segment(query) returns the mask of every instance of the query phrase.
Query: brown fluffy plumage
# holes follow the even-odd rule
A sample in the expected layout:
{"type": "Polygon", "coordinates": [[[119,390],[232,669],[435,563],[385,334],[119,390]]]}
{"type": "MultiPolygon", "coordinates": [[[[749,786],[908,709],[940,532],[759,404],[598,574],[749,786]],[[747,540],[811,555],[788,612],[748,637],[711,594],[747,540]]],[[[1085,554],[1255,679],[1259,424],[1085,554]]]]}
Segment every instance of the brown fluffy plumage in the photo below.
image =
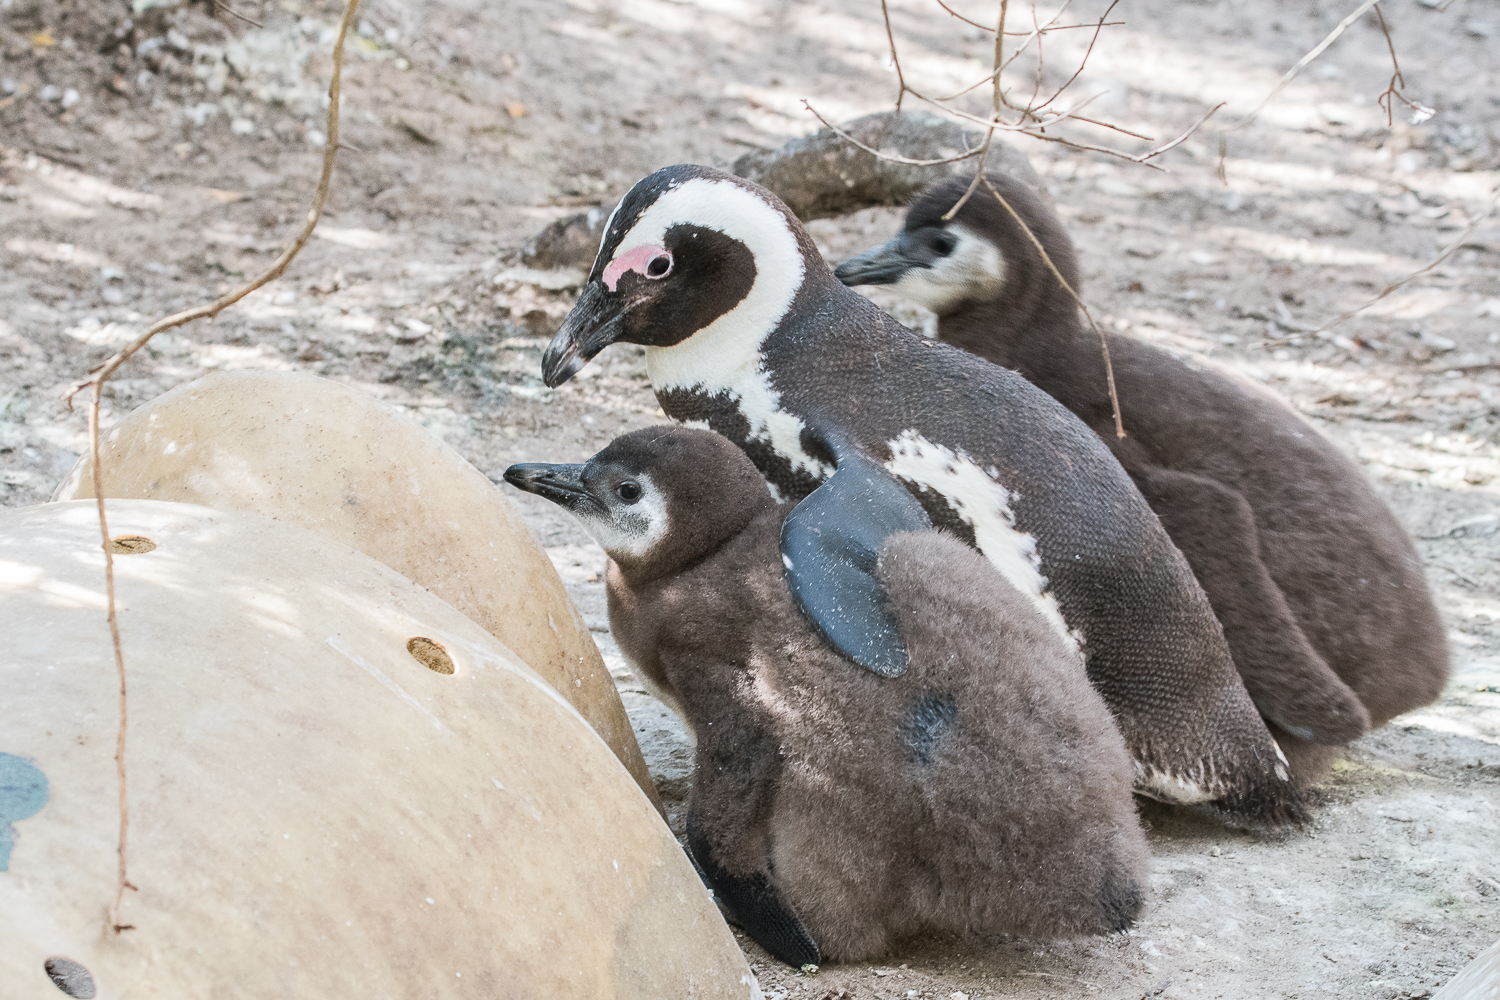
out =
{"type": "MultiPolygon", "coordinates": [[[[1447,642],[1412,543],[1356,465],[1298,415],[1258,386],[1126,336],[1107,334],[1127,437],[1116,438],[1098,341],[1015,221],[983,186],[947,225],[939,218],[956,202],[967,181],[959,178],[936,186],[913,203],[902,234],[914,256],[946,230],[948,240],[978,237],[998,248],[1002,266],[985,277],[951,271],[945,288],[937,267],[914,268],[919,292],[939,313],[939,338],[1016,371],[1067,406],[1104,439],[1158,515],[1209,596],[1245,685],[1291,761],[1294,778],[1303,785],[1319,777],[1333,760],[1335,746],[1437,697],[1448,675],[1447,642]]],[[[991,180],[1032,229],[1075,290],[1079,281],[1075,249],[1057,217],[1022,185],[996,175],[991,180]]]]}
{"type": "MultiPolygon", "coordinates": [[[[578,474],[589,491],[606,493],[626,478],[663,492],[666,531],[648,553],[613,552],[608,574],[611,626],[623,652],[689,723],[698,741],[688,835],[706,870],[734,881],[764,879],[805,928],[824,959],[849,961],[877,956],[902,937],[921,932],[1009,931],[1047,937],[1102,933],[1127,927],[1140,906],[1148,857],[1131,796],[1132,761],[1102,699],[1089,684],[1082,664],[1038,610],[971,547],[938,531],[892,535],[877,568],[910,653],[910,669],[897,679],[879,677],[832,651],[797,610],[784,580],[777,536],[789,506],[775,504],[747,457],[726,440],[705,431],[673,428],[635,432],[614,441],[578,474]]],[[[605,508],[563,498],[594,529],[605,508]]]]}

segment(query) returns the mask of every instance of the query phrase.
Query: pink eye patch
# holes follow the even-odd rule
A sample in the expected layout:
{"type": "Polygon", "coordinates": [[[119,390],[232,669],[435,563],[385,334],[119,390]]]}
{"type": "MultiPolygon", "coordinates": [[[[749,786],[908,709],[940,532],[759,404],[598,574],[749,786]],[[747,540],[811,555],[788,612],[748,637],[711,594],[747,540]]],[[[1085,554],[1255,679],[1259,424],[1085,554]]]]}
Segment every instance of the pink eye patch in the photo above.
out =
{"type": "Polygon", "coordinates": [[[649,279],[658,279],[666,277],[672,271],[673,257],[664,247],[657,245],[642,245],[629,250],[613,259],[603,271],[602,280],[609,291],[614,292],[621,277],[626,273],[637,272],[649,279]]]}

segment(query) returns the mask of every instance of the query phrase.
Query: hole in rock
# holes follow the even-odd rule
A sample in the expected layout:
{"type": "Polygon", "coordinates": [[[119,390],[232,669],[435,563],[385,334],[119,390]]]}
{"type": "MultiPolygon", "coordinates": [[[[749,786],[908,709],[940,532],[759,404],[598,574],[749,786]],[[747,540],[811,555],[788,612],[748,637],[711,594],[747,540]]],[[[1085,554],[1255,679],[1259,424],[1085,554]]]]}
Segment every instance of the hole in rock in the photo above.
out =
{"type": "Polygon", "coordinates": [[[456,670],[455,664],[443,646],[428,637],[417,636],[409,639],[406,645],[407,650],[416,660],[435,672],[442,674],[454,674],[456,670]]]}
{"type": "Polygon", "coordinates": [[[96,997],[97,990],[93,978],[87,969],[79,963],[67,958],[55,956],[47,959],[44,964],[45,971],[56,987],[67,996],[84,1000],[96,997]]]}
{"type": "Polygon", "coordinates": [[[111,539],[112,552],[117,555],[136,554],[144,554],[152,551],[157,547],[155,542],[145,536],[135,535],[122,535],[111,539]]]}

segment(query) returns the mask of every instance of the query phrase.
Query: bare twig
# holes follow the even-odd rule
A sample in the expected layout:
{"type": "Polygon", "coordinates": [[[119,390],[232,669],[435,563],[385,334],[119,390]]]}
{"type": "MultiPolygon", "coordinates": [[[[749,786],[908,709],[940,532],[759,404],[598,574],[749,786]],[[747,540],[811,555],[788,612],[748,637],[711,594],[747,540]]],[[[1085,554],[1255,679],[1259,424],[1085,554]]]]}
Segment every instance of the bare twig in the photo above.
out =
{"type": "Polygon", "coordinates": [[[1387,113],[1389,128],[1393,123],[1394,100],[1399,100],[1413,111],[1412,123],[1416,124],[1432,117],[1435,113],[1434,109],[1413,101],[1406,97],[1400,90],[1406,86],[1388,26],[1378,5],[1374,9],[1386,42],[1393,66],[1393,74],[1385,91],[1377,98],[1377,102],[1387,113]]]}
{"type": "Polygon", "coordinates": [[[88,419],[88,430],[102,548],[104,553],[107,599],[107,620],[110,631],[119,687],[119,719],[115,760],[117,765],[119,823],[117,853],[117,881],[115,897],[107,913],[107,923],[116,934],[134,926],[122,923],[119,915],[125,889],[134,887],[127,878],[127,845],[129,821],[125,759],[127,724],[127,681],[115,598],[113,564],[113,544],[108,530],[99,456],[99,411],[103,382],[92,385],[88,419]]]}
{"type": "MultiPolygon", "coordinates": [[[[993,63],[995,68],[992,85],[992,119],[998,119],[1003,98],[1000,71],[1003,61],[1004,28],[1007,14],[1008,0],[1000,0],[997,24],[995,32],[993,63]]],[[[993,123],[987,129],[979,155],[974,178],[959,200],[942,217],[943,221],[951,220],[967,201],[984,178],[988,152],[991,146],[995,127],[993,123]]]]}
{"type": "Polygon", "coordinates": [[[251,18],[236,10],[225,0],[213,0],[216,9],[221,10],[242,21],[258,28],[264,28],[263,24],[251,18]]]}
{"type": "Polygon", "coordinates": [[[1500,200],[1500,186],[1497,186],[1486,208],[1474,218],[1462,233],[1425,266],[1407,275],[1398,281],[1388,286],[1378,294],[1355,309],[1345,313],[1317,328],[1313,333],[1321,333],[1348,320],[1440,264],[1457,249],[1463,245],[1480,224],[1492,214],[1500,200]]]}
{"type": "Polygon", "coordinates": [[[886,161],[911,166],[935,166],[963,161],[980,155],[982,148],[978,147],[955,156],[935,159],[922,160],[905,157],[897,154],[883,152],[862,142],[838,126],[832,123],[813,108],[807,100],[802,99],[803,106],[827,128],[845,141],[886,161]]]}
{"type": "Polygon", "coordinates": [[[91,466],[105,563],[107,614],[119,682],[120,712],[116,755],[120,813],[117,884],[114,900],[106,915],[110,926],[116,934],[134,927],[120,922],[119,914],[125,888],[135,889],[127,877],[128,804],[126,774],[127,699],[126,674],[119,626],[113,568],[113,544],[109,535],[100,444],[100,413],[104,383],[156,334],[202,318],[210,318],[281,275],[309,240],[323,214],[338,148],[340,95],[344,43],[360,0],[347,0],[334,44],[327,121],[327,142],[317,191],[302,231],[268,270],[239,290],[226,295],[211,304],[180,312],[158,321],[89,376],[72,384],[63,397],[71,409],[72,398],[85,388],[89,389],[88,423],[91,466]]]}
{"type": "Polygon", "coordinates": [[[1044,109],[1059,97],[1063,92],[1067,90],[1083,71],[1098,39],[1100,33],[1108,16],[1118,4],[1119,0],[1112,0],[1111,4],[1099,21],[1092,36],[1080,65],[1073,75],[1046,101],[1041,105],[1028,109],[1034,114],[1044,109]]]}
{"type": "Polygon", "coordinates": [[[1127,436],[1123,426],[1113,369],[1106,337],[1094,320],[1084,301],[1057,268],[1041,242],[1031,229],[1011,205],[985,177],[983,182],[990,192],[1021,228],[1053,275],[1081,309],[1100,341],[1117,437],[1122,439],[1127,436]]]}
{"type": "Polygon", "coordinates": [[[1369,9],[1375,6],[1378,0],[1363,0],[1360,6],[1341,21],[1324,39],[1293,66],[1251,112],[1234,124],[1226,128],[1226,132],[1241,130],[1252,122],[1262,109],[1294,79],[1303,68],[1316,58],[1352,24],[1369,9]]]}
{"type": "MultiPolygon", "coordinates": [[[[971,20],[954,10],[941,0],[934,1],[946,12],[957,19],[969,25],[984,31],[993,33],[995,29],[987,25],[971,20]]],[[[1043,33],[1052,31],[1095,27],[1094,23],[1085,23],[1065,25],[1049,25],[1041,29],[1043,33]]],[[[1005,32],[1009,37],[1028,37],[1032,33],[1024,32],[1005,32]]],[[[1126,22],[1110,22],[1104,26],[1119,26],[1126,22]]]]}
{"type": "Polygon", "coordinates": [[[891,55],[898,78],[898,92],[895,104],[895,110],[899,113],[901,109],[903,99],[907,90],[902,69],[897,54],[897,48],[890,19],[887,0],[881,0],[881,7],[891,55]]]}

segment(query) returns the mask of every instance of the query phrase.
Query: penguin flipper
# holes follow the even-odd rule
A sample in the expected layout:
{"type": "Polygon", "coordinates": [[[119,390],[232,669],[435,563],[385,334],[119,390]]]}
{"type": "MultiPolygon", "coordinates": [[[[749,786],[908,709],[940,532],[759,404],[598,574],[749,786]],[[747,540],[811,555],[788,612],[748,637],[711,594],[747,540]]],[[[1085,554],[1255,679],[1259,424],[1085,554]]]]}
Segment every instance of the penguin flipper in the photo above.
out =
{"type": "Polygon", "coordinates": [[[1168,469],[1151,467],[1131,470],[1142,492],[1187,560],[1221,623],[1238,672],[1259,712],[1292,735],[1307,742],[1335,746],[1350,742],[1370,730],[1370,715],[1356,693],[1339,677],[1302,631],[1286,598],[1261,561],[1258,532],[1252,508],[1240,494],[1206,477],[1168,469]]]}
{"type": "Polygon", "coordinates": [[[838,464],[835,473],[804,499],[785,517],[779,542],[788,586],[799,609],[836,650],[879,676],[900,677],[908,667],[908,652],[893,615],[887,607],[884,586],[876,575],[876,565],[886,539],[896,532],[930,530],[931,521],[919,502],[897,478],[868,457],[850,448],[835,448],[838,464]]]}

